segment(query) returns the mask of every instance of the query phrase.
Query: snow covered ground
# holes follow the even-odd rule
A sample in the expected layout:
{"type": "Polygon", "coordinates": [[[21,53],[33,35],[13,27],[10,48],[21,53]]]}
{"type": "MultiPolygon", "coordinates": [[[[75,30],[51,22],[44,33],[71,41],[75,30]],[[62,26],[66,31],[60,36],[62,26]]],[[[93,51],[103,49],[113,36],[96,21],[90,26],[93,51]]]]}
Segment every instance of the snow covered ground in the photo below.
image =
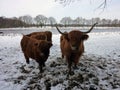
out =
{"type": "Polygon", "coordinates": [[[74,70],[74,75],[71,75],[68,80],[67,75],[67,65],[65,61],[61,59],[61,54],[59,44],[59,39],[60,35],[58,34],[53,34],[53,45],[51,49],[50,56],[47,61],[46,63],[46,67],[44,69],[44,73],[42,74],[39,73],[38,65],[35,61],[31,59],[30,61],[30,65],[27,65],[24,58],[23,54],[21,50],[20,43],[22,36],[21,34],[4,34],[6,35],[1,34],[0,37],[0,90],[120,90],[120,31],[116,31],[118,32],[93,32],[89,34],[89,39],[84,43],[85,45],[85,52],[83,56],[81,58],[78,65],[79,69],[78,70],[74,70]]]}

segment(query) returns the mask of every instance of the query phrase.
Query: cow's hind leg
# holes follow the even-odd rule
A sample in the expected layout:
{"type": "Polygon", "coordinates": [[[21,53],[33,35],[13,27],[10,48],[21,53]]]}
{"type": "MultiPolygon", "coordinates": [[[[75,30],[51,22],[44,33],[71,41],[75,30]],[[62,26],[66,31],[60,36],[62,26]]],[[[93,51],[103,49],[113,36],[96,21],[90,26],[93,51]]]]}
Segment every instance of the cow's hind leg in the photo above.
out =
{"type": "Polygon", "coordinates": [[[63,60],[64,56],[64,55],[62,54],[61,56],[63,60]]]}
{"type": "Polygon", "coordinates": [[[27,64],[29,64],[29,57],[25,54],[24,54],[26,61],[27,64]]]}

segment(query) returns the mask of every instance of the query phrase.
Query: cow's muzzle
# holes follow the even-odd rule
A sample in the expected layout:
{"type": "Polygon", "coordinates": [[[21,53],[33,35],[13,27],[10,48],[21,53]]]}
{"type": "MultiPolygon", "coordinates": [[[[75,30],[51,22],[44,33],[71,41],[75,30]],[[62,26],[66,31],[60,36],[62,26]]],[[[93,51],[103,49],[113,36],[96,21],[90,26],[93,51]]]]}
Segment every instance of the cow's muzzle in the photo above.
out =
{"type": "Polygon", "coordinates": [[[78,47],[74,45],[71,45],[71,49],[74,50],[78,50],[78,47]]]}

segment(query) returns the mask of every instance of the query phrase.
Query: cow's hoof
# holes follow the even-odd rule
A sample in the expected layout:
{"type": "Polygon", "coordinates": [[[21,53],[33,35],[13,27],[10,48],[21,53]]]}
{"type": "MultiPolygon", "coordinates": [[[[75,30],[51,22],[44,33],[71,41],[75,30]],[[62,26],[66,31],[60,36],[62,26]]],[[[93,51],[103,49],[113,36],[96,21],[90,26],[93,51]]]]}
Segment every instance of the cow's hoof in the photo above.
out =
{"type": "Polygon", "coordinates": [[[39,73],[43,73],[43,69],[39,71],[41,72],[39,73]]]}
{"type": "Polygon", "coordinates": [[[73,68],[73,69],[78,70],[79,68],[75,65],[73,68]]]}
{"type": "Polygon", "coordinates": [[[29,64],[29,62],[25,62],[28,64],[29,64]]]}
{"type": "Polygon", "coordinates": [[[28,64],[31,62],[27,61],[25,62],[28,64]]]}
{"type": "Polygon", "coordinates": [[[68,73],[70,74],[68,75],[74,75],[74,71],[72,71],[68,73]]]}
{"type": "Polygon", "coordinates": [[[66,80],[67,79],[69,79],[70,74],[71,76],[74,75],[74,72],[72,71],[70,72],[68,72],[66,80]]]}
{"type": "Polygon", "coordinates": [[[66,79],[69,79],[69,75],[68,73],[66,79]]]}
{"type": "Polygon", "coordinates": [[[43,72],[44,71],[40,71],[39,74],[42,74],[43,72]]]}
{"type": "Polygon", "coordinates": [[[45,63],[44,62],[43,67],[45,67],[45,63]]]}

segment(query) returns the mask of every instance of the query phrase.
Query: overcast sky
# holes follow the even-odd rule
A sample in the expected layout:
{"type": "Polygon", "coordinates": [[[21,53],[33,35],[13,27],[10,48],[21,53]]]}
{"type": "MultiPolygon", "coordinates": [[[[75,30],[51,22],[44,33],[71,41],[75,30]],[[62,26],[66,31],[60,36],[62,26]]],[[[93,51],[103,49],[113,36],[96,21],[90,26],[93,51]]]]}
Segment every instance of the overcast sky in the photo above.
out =
{"type": "Polygon", "coordinates": [[[120,0],[107,0],[107,6],[102,13],[102,9],[97,9],[97,7],[104,1],[102,0],[81,0],[74,2],[69,5],[65,6],[59,3],[60,2],[55,2],[55,0],[0,0],[0,16],[11,17],[17,17],[25,15],[29,15],[33,17],[37,16],[39,14],[43,15],[47,17],[53,16],[51,17],[53,17],[58,21],[62,18],[66,16],[71,18],[74,19],[77,17],[82,17],[88,19],[96,17],[111,19],[116,19],[114,18],[120,19],[120,0]]]}

